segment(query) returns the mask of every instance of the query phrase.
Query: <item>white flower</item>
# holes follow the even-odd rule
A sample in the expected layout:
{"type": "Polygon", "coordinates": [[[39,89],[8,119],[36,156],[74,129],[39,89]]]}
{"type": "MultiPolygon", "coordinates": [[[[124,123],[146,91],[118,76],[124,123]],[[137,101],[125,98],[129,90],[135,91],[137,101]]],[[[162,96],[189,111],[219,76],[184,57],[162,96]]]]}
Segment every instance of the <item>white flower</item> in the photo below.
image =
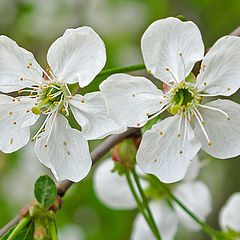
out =
{"type": "Polygon", "coordinates": [[[47,58],[50,68],[45,71],[38,64],[31,53],[20,47],[13,41],[5,36],[0,36],[0,91],[7,93],[18,90],[19,96],[13,97],[1,94],[0,97],[0,108],[1,112],[0,123],[0,150],[6,153],[9,153],[17,150],[24,146],[29,140],[30,134],[29,126],[33,125],[41,115],[46,117],[41,127],[32,140],[36,139],[35,151],[40,161],[52,170],[57,180],[68,179],[75,181],[79,181],[87,175],[91,167],[91,160],[87,140],[101,138],[112,132],[118,131],[118,125],[109,118],[107,109],[103,98],[100,92],[89,93],[84,96],[78,95],[72,96],[66,84],[79,83],[81,88],[87,86],[95,77],[105,65],[106,57],[105,47],[103,42],[99,36],[89,27],[81,27],[76,29],[67,29],[63,36],[57,39],[51,46],[48,51],[47,58]],[[75,129],[71,128],[67,120],[62,114],[69,115],[69,107],[82,129],[82,133],[75,129]]]}
{"type": "Polygon", "coordinates": [[[156,124],[144,134],[137,156],[137,162],[144,172],[154,174],[162,181],[168,183],[175,182],[183,178],[191,160],[201,148],[209,154],[217,158],[230,158],[240,154],[240,105],[228,100],[218,100],[203,104],[203,97],[220,95],[229,96],[238,90],[240,86],[240,59],[239,55],[240,49],[240,38],[231,36],[226,36],[219,39],[204,57],[204,47],[199,29],[193,22],[182,22],[175,18],[169,18],[153,22],[142,37],[141,45],[144,60],[149,73],[164,82],[165,86],[168,90],[165,94],[150,81],[143,77],[136,77],[125,74],[114,74],[101,84],[100,88],[104,95],[112,119],[122,126],[141,127],[152,118],[167,110],[173,115],[156,124]],[[200,72],[196,79],[190,73],[195,63],[203,59],[200,72]]]}
{"type": "MultiPolygon", "coordinates": [[[[133,197],[124,175],[120,176],[117,172],[110,172],[114,167],[114,163],[111,159],[107,159],[98,166],[94,174],[94,187],[96,194],[102,202],[111,208],[118,209],[133,209],[137,207],[136,203],[133,197]]],[[[204,221],[212,209],[212,201],[210,192],[205,184],[199,181],[194,181],[198,174],[200,168],[198,158],[194,158],[193,163],[195,163],[190,165],[192,170],[196,172],[195,176],[191,176],[188,180],[177,185],[173,190],[173,194],[191,210],[196,215],[202,220],[204,221]]],[[[195,231],[200,230],[200,227],[176,204],[172,201],[173,208],[170,208],[164,196],[163,198],[149,202],[150,208],[163,240],[173,240],[176,233],[178,222],[189,229],[195,231]]],[[[145,220],[141,214],[139,213],[135,219],[131,239],[136,240],[155,239],[145,220]]],[[[146,182],[142,182],[143,189],[145,189],[150,185],[146,182]]],[[[190,168],[188,172],[190,174],[190,168]]],[[[144,174],[141,171],[140,174],[144,174]]]]}
{"type": "Polygon", "coordinates": [[[224,207],[221,209],[219,219],[220,225],[223,230],[226,231],[227,231],[229,227],[232,230],[240,233],[240,193],[234,193],[228,200],[224,207]]]}

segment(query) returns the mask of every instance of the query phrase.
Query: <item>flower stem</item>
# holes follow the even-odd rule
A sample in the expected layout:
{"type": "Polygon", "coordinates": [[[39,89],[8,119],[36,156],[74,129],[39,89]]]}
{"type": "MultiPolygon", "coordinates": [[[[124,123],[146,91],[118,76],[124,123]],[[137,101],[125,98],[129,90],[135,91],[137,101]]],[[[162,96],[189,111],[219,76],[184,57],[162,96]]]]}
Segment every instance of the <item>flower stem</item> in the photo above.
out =
{"type": "Polygon", "coordinates": [[[158,238],[153,228],[152,224],[149,219],[148,216],[147,216],[143,206],[142,205],[141,201],[140,201],[136,192],[133,185],[130,175],[128,170],[126,168],[125,174],[128,184],[135,200],[137,204],[139,210],[142,214],[150,228],[153,233],[158,240],[161,240],[161,238],[158,238]]]}
{"type": "Polygon", "coordinates": [[[28,224],[31,219],[32,218],[27,217],[29,218],[24,217],[26,218],[22,218],[21,220],[10,235],[7,239],[8,240],[15,239],[18,233],[28,224]]]}
{"type": "Polygon", "coordinates": [[[122,73],[131,72],[139,70],[142,70],[146,68],[144,64],[136,64],[138,65],[133,65],[129,66],[121,67],[114,68],[101,71],[97,76],[98,77],[107,76],[117,73],[122,73]]]}
{"type": "Polygon", "coordinates": [[[52,240],[58,240],[57,231],[56,223],[54,218],[49,221],[49,226],[51,237],[52,240]]]}
{"type": "Polygon", "coordinates": [[[156,232],[157,239],[161,239],[157,226],[154,220],[153,216],[149,207],[147,199],[143,190],[140,183],[139,178],[139,177],[136,172],[134,168],[132,168],[131,171],[133,175],[135,181],[140,194],[143,201],[143,205],[146,209],[148,213],[150,220],[151,221],[154,228],[155,234],[156,232]]]}
{"type": "Polygon", "coordinates": [[[207,224],[203,222],[187,208],[181,201],[177,199],[174,195],[168,188],[165,184],[160,181],[159,182],[161,186],[171,199],[177,203],[187,214],[191,217],[201,226],[203,230],[212,236],[218,237],[220,233],[216,230],[207,224]]]}

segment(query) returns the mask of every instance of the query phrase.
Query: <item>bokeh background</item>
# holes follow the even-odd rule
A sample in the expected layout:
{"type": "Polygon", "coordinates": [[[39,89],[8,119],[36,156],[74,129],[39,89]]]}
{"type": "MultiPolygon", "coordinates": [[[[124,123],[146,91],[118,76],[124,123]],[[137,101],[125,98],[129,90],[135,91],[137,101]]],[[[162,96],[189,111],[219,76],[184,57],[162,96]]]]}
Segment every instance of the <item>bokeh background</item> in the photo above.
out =
{"type": "MultiPolygon", "coordinates": [[[[142,63],[140,47],[140,39],[147,26],[155,20],[169,16],[183,15],[197,24],[201,30],[206,48],[211,46],[218,38],[231,32],[240,25],[240,2],[236,0],[149,0],[12,0],[0,0],[0,33],[13,39],[21,46],[32,52],[43,68],[47,67],[46,56],[48,48],[55,39],[62,35],[66,28],[75,27],[86,25],[93,27],[98,34],[102,37],[106,45],[108,58],[106,68],[142,63]]],[[[129,239],[134,218],[138,211],[120,211],[112,210],[103,205],[95,196],[92,184],[92,177],[93,169],[87,178],[72,187],[66,195],[62,208],[57,214],[57,223],[59,227],[60,239],[77,240],[125,240],[129,239]]],[[[33,188],[35,180],[42,174],[51,174],[36,158],[33,149],[33,144],[30,144],[14,154],[4,154],[0,152],[0,228],[16,215],[22,206],[33,199],[33,188]]],[[[219,210],[232,193],[240,190],[240,158],[225,160],[212,159],[204,153],[200,153],[200,158],[207,159],[210,163],[201,171],[200,179],[207,183],[212,192],[214,210],[208,219],[209,223],[218,229],[218,216],[219,210]]],[[[180,227],[176,240],[197,239],[209,239],[204,233],[191,233],[180,227]]],[[[82,92],[97,90],[99,83],[104,79],[98,79],[82,92]]],[[[90,143],[93,150],[101,141],[95,141],[90,143]]],[[[239,92],[231,97],[239,103],[239,92]]],[[[32,128],[33,133],[37,130],[32,128]]]]}

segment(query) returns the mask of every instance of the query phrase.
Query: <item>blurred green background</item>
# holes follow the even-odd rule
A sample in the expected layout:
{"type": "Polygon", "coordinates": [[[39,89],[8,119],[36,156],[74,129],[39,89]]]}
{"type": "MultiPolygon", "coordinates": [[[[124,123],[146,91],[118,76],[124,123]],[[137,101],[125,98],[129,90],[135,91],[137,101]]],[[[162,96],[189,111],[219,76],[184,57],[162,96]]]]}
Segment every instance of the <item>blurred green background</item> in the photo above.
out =
{"type": "MultiPolygon", "coordinates": [[[[106,45],[108,58],[106,68],[142,63],[140,47],[140,39],[146,28],[155,20],[169,16],[183,15],[197,24],[201,30],[206,48],[211,46],[218,38],[229,33],[240,25],[240,2],[236,0],[168,0],[53,0],[0,0],[0,33],[13,39],[21,46],[32,52],[39,63],[45,68],[47,67],[46,58],[47,51],[52,42],[61,35],[67,28],[87,25],[93,27],[98,34],[102,37],[106,45]]],[[[66,195],[62,208],[57,214],[57,221],[61,234],[61,239],[114,240],[129,239],[133,221],[137,211],[114,211],[104,206],[95,196],[92,185],[92,175],[93,169],[87,178],[72,187],[66,195]]],[[[8,154],[0,153],[0,228],[16,215],[22,206],[33,198],[33,188],[35,180],[42,174],[50,172],[42,166],[35,156],[33,149],[33,143],[24,148],[16,153],[8,154]]],[[[200,179],[207,183],[212,191],[214,210],[208,219],[209,223],[218,229],[218,214],[219,210],[226,200],[233,192],[240,191],[240,159],[236,158],[228,160],[211,159],[202,152],[199,157],[211,160],[209,165],[201,171],[200,179]]],[[[192,239],[209,239],[204,233],[190,233],[181,227],[176,237],[177,240],[192,239]]],[[[93,82],[85,91],[97,90],[101,79],[93,82]]],[[[101,142],[100,141],[91,142],[91,150],[101,142]]],[[[232,97],[235,101],[239,102],[239,92],[232,97]]]]}

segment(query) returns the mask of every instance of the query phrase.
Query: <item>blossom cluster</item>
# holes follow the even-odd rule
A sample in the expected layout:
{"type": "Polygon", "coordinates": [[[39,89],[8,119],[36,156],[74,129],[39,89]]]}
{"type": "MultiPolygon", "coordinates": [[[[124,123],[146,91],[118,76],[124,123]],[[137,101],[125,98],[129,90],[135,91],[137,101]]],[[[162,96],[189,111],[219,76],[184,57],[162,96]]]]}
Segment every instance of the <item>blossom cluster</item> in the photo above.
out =
{"type": "MultiPolygon", "coordinates": [[[[0,36],[0,104],[1,113],[0,122],[0,150],[6,153],[17,151],[30,141],[35,142],[35,152],[39,160],[52,171],[57,180],[68,179],[75,182],[82,180],[90,172],[92,162],[89,151],[88,140],[101,139],[111,134],[120,133],[131,127],[140,128],[153,119],[158,119],[152,127],[143,134],[136,156],[139,174],[144,177],[142,183],[146,191],[151,185],[151,181],[148,181],[147,174],[154,174],[161,182],[169,184],[185,179],[170,190],[204,221],[211,210],[211,195],[206,185],[192,176],[189,181],[187,175],[193,171],[192,165],[198,163],[197,154],[201,149],[213,157],[223,159],[230,158],[240,155],[240,105],[225,98],[208,102],[208,98],[222,96],[227,97],[235,93],[240,88],[240,38],[232,36],[225,36],[219,39],[206,54],[200,31],[193,22],[183,22],[176,18],[169,17],[152,23],[142,36],[141,47],[143,58],[148,74],[163,82],[163,92],[150,80],[145,77],[120,73],[112,75],[100,84],[100,91],[88,93],[84,95],[72,91],[72,85],[77,83],[77,90],[90,84],[104,67],[106,60],[106,51],[104,42],[91,27],[80,27],[76,29],[69,29],[50,46],[47,55],[48,68],[44,70],[37,62],[31,53],[20,47],[12,40],[5,36],[0,36]],[[34,136],[30,138],[30,126],[35,125],[38,120],[42,123],[34,136]],[[70,115],[74,117],[81,131],[71,127],[68,119],[70,115]],[[194,65],[200,61],[199,75],[195,76],[192,72],[194,65]],[[169,117],[158,118],[164,112],[168,113],[169,117]]],[[[100,165],[95,174],[95,189],[100,199],[112,208],[132,209],[137,206],[130,193],[125,180],[121,176],[110,172],[114,167],[113,161],[109,159],[100,165]]],[[[158,197],[153,199],[150,205],[163,239],[173,239],[179,222],[194,230],[199,228],[175,203],[167,203],[165,198],[159,193],[158,197]]],[[[221,224],[223,228],[230,227],[239,232],[239,225],[235,227],[236,219],[227,220],[235,208],[239,208],[239,194],[232,200],[234,207],[226,207],[221,214],[221,224]]],[[[142,216],[137,216],[131,239],[149,239],[153,238],[142,216]]]]}

